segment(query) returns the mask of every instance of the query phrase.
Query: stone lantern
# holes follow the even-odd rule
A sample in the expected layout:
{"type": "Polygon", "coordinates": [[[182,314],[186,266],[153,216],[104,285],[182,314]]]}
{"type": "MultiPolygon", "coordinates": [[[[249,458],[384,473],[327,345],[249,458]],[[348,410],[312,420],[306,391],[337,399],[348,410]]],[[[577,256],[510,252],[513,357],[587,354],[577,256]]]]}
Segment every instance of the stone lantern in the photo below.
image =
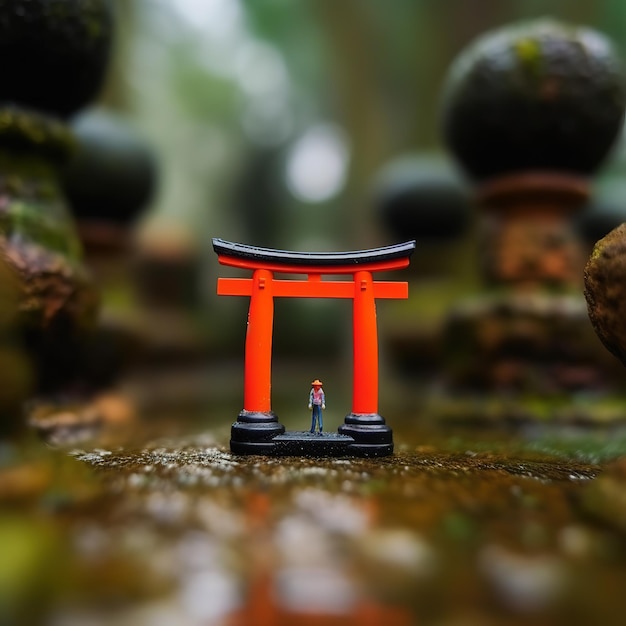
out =
{"type": "Polygon", "coordinates": [[[595,421],[595,404],[583,401],[591,393],[614,391],[619,387],[612,364],[605,357],[587,319],[582,290],[582,275],[587,249],[576,228],[576,218],[589,199],[591,178],[618,137],[623,120],[626,95],[623,70],[609,40],[598,32],[547,20],[539,20],[506,27],[481,37],[452,65],[444,92],[442,118],[444,138],[453,155],[472,180],[481,218],[480,267],[485,289],[473,299],[460,303],[449,316],[446,333],[446,393],[459,397],[480,398],[471,411],[462,402],[457,415],[476,413],[472,418],[534,419],[548,417],[595,421]]]}
{"type": "Polygon", "coordinates": [[[71,0],[51,2],[8,0],[3,2],[0,23],[0,58],[4,60],[0,90],[0,255],[2,259],[2,280],[14,287],[15,314],[6,335],[9,343],[19,338],[32,371],[31,393],[57,392],[70,383],[76,373],[75,349],[86,331],[94,326],[99,300],[83,262],[81,246],[60,180],[60,171],[76,147],[75,140],[66,120],[96,96],[104,77],[110,53],[113,27],[112,9],[108,0],[71,0]]]}

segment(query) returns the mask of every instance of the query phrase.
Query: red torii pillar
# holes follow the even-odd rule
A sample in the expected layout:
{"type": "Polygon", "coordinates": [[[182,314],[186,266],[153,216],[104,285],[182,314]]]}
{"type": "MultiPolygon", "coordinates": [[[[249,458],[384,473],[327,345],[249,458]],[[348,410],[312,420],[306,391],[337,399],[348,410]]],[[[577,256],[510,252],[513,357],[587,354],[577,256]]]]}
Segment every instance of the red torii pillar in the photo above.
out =
{"type": "Polygon", "coordinates": [[[250,296],[245,349],[244,384],[244,407],[239,416],[239,422],[265,424],[256,435],[269,437],[284,431],[271,411],[271,374],[274,297],[348,298],[353,300],[353,387],[352,410],[339,432],[365,438],[364,444],[381,444],[381,428],[391,439],[391,432],[378,412],[378,344],[375,300],[379,298],[408,298],[408,286],[406,282],[373,281],[372,272],[400,269],[408,266],[415,242],[371,250],[342,253],[301,253],[258,248],[214,239],[213,244],[221,264],[254,271],[252,278],[218,278],[218,295],[250,296]],[[274,278],[274,273],[306,274],[306,280],[282,280],[274,278]],[[353,281],[336,281],[322,280],[322,275],[353,274],[353,281]],[[278,429],[270,427],[270,422],[279,425],[278,429]]]}

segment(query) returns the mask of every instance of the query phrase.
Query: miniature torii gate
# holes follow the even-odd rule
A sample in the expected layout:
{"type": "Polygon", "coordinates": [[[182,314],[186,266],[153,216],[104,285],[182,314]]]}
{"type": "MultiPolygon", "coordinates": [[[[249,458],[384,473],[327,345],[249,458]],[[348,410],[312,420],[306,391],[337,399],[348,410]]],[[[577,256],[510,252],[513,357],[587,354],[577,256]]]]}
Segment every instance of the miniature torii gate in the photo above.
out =
{"type": "MultiPolygon", "coordinates": [[[[371,273],[406,268],[415,247],[415,241],[374,249],[351,252],[327,253],[306,253],[260,248],[213,238],[213,246],[221,264],[253,271],[253,278],[218,278],[217,294],[250,297],[250,303],[245,348],[244,385],[244,408],[239,417],[238,424],[256,424],[254,439],[257,444],[285,431],[271,411],[271,374],[274,297],[330,298],[353,299],[353,386],[352,411],[338,432],[351,436],[359,444],[357,435],[362,435],[364,445],[385,443],[381,440],[382,431],[388,432],[386,446],[388,454],[393,448],[390,429],[384,425],[384,419],[378,415],[378,344],[375,300],[379,298],[408,298],[408,282],[374,281],[371,273]],[[274,279],[274,273],[305,274],[306,280],[274,279]],[[322,275],[341,275],[353,274],[353,281],[322,280],[322,275]],[[279,428],[268,428],[271,422],[279,428]]],[[[245,446],[233,446],[240,452],[248,452],[265,447],[256,445],[244,450],[245,446]]],[[[235,423],[230,447],[239,439],[235,423]]],[[[248,438],[238,443],[252,442],[248,438]]]]}

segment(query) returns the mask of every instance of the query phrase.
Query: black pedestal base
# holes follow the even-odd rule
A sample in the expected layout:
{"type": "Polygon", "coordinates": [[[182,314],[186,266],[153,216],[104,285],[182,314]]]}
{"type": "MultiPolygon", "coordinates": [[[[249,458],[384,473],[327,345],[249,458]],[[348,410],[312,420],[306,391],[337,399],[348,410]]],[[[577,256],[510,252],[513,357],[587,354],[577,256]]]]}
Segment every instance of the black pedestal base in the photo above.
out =
{"type": "Polygon", "coordinates": [[[278,422],[278,417],[272,412],[265,413],[242,410],[238,417],[238,421],[232,424],[230,446],[232,452],[238,454],[272,454],[274,449],[273,438],[284,433],[286,428],[278,422]]]}
{"type": "Polygon", "coordinates": [[[351,456],[350,447],[355,441],[350,437],[333,432],[311,433],[307,431],[288,431],[283,434],[277,436],[273,439],[274,447],[272,454],[279,456],[333,457],[338,456],[351,456]]]}
{"type": "Polygon", "coordinates": [[[345,417],[344,424],[338,428],[338,432],[344,435],[351,436],[355,442],[352,446],[358,456],[387,456],[393,453],[393,442],[392,429],[387,426],[383,417],[376,413],[366,414],[360,414],[350,413],[345,417]]]}
{"type": "Polygon", "coordinates": [[[384,418],[377,414],[349,414],[345,419],[345,423],[338,429],[338,433],[331,432],[313,433],[306,431],[286,431],[274,413],[255,413],[243,411],[238,415],[238,421],[232,425],[230,447],[234,454],[252,454],[280,456],[329,457],[378,457],[391,455],[393,451],[392,431],[385,423],[384,418]]]}

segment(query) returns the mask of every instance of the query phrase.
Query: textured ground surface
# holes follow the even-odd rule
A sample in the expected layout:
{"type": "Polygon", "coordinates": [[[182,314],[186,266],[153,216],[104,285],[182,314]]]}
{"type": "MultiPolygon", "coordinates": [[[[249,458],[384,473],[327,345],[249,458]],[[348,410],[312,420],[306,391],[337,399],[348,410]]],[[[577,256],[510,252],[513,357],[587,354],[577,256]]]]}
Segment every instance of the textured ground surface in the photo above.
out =
{"type": "Polygon", "coordinates": [[[58,432],[54,447],[29,437],[1,448],[0,581],[4,623],[152,625],[379,624],[621,624],[626,600],[626,467],[616,460],[626,447],[619,435],[562,434],[530,440],[474,432],[457,435],[418,432],[410,419],[397,421],[397,454],[379,460],[236,457],[227,452],[228,417],[208,427],[164,419],[124,432],[124,437],[75,442],[69,434],[79,432],[67,413],[45,436],[58,432]]]}

